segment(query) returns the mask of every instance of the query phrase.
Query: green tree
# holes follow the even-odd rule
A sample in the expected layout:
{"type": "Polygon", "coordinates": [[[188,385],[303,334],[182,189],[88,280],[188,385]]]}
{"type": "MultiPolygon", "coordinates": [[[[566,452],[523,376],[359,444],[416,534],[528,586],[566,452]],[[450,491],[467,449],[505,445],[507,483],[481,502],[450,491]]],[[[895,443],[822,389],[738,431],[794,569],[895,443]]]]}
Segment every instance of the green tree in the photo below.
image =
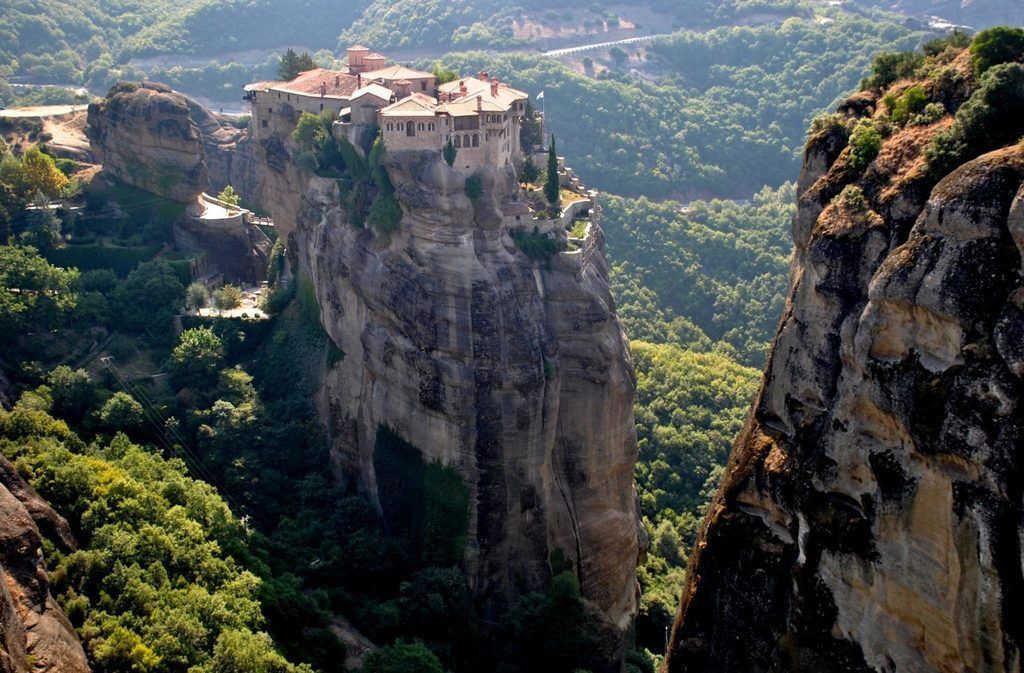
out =
{"type": "Polygon", "coordinates": [[[47,383],[50,387],[51,405],[51,413],[56,417],[77,422],[82,420],[90,410],[95,400],[96,391],[88,373],[84,369],[73,370],[64,364],[53,369],[47,377],[47,383]]]}
{"type": "Polygon", "coordinates": [[[211,673],[313,673],[313,669],[304,664],[296,666],[290,663],[274,649],[273,643],[267,634],[243,630],[226,630],[218,637],[209,669],[211,673]]]}
{"type": "Polygon", "coordinates": [[[1004,26],[998,26],[979,32],[971,43],[970,50],[972,61],[976,74],[980,76],[992,67],[1004,63],[1024,61],[1024,29],[1020,28],[1004,26]]]}
{"type": "Polygon", "coordinates": [[[76,295],[72,287],[78,277],[77,269],[67,270],[50,265],[33,247],[0,246],[0,333],[11,336],[33,330],[44,330],[52,328],[76,306],[76,295]]]}
{"type": "Polygon", "coordinates": [[[140,428],[144,420],[144,413],[142,405],[126,392],[118,391],[107,400],[100,409],[99,416],[101,423],[110,431],[130,433],[140,428]]]}
{"type": "Polygon", "coordinates": [[[196,310],[206,307],[209,301],[209,293],[204,283],[196,281],[190,284],[186,289],[185,306],[190,309],[196,310]]]}
{"type": "Polygon", "coordinates": [[[214,305],[219,311],[230,310],[236,308],[241,305],[242,299],[241,288],[228,284],[214,291],[212,296],[214,305]]]}
{"type": "Polygon", "coordinates": [[[457,156],[457,150],[451,140],[449,139],[446,143],[442,151],[442,154],[445,161],[450,167],[453,166],[457,156]]]}
{"type": "Polygon", "coordinates": [[[115,314],[116,326],[132,332],[147,334],[150,338],[164,342],[172,336],[171,326],[174,316],[183,306],[185,289],[174,269],[164,261],[157,260],[139,264],[111,294],[111,304],[115,314]]]}
{"type": "Polygon", "coordinates": [[[282,81],[290,81],[294,79],[303,72],[317,68],[317,66],[311,55],[307,52],[298,55],[292,48],[288,48],[282,56],[278,71],[278,79],[282,81]]]}
{"type": "Polygon", "coordinates": [[[533,105],[531,101],[527,100],[525,106],[524,114],[520,131],[520,144],[523,151],[528,155],[534,152],[541,144],[543,140],[543,128],[540,115],[533,105]]]}
{"type": "Polygon", "coordinates": [[[550,205],[552,210],[556,210],[560,205],[560,189],[558,161],[555,136],[552,134],[549,144],[547,166],[547,174],[544,189],[544,194],[546,199],[550,205]]]}
{"type": "Polygon", "coordinates": [[[43,252],[51,250],[60,239],[61,222],[52,208],[49,201],[40,190],[33,200],[33,207],[27,211],[25,219],[25,228],[20,237],[20,242],[24,245],[34,247],[43,252]]]}
{"type": "Polygon", "coordinates": [[[528,184],[532,184],[538,179],[540,171],[533,161],[531,157],[527,157],[523,165],[519,180],[521,183],[528,184]]]}
{"type": "Polygon", "coordinates": [[[439,659],[421,641],[407,642],[398,640],[392,644],[385,646],[365,657],[362,673],[444,673],[439,659]]]}
{"type": "Polygon", "coordinates": [[[208,326],[184,330],[180,335],[178,343],[171,352],[168,366],[178,387],[197,386],[215,381],[224,357],[224,349],[220,338],[208,326]]]}
{"type": "Polygon", "coordinates": [[[268,285],[272,287],[277,285],[281,273],[284,267],[285,258],[284,251],[284,247],[281,239],[279,236],[275,241],[268,258],[267,269],[267,275],[268,285]]]}
{"type": "Polygon", "coordinates": [[[436,61],[433,67],[432,72],[436,79],[436,83],[439,85],[451,82],[458,79],[459,75],[456,70],[448,69],[439,61],[436,61]]]}
{"type": "Polygon", "coordinates": [[[237,207],[240,203],[240,198],[231,185],[227,185],[217,196],[218,199],[237,207]]]}
{"type": "Polygon", "coordinates": [[[34,146],[25,152],[21,162],[24,172],[27,190],[30,195],[40,191],[49,198],[59,198],[63,189],[68,184],[69,180],[57,167],[52,157],[42,152],[38,146],[34,146]]]}
{"type": "Polygon", "coordinates": [[[465,193],[469,198],[475,201],[481,197],[483,193],[483,187],[481,178],[475,174],[466,178],[464,187],[465,193]]]}

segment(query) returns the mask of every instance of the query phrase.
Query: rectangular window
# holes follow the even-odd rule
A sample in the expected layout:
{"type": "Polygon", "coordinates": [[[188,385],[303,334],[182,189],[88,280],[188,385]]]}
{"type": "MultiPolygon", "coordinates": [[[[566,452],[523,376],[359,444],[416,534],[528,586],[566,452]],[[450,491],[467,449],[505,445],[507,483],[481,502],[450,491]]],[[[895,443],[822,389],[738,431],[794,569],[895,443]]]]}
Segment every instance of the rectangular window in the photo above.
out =
{"type": "Polygon", "coordinates": [[[262,120],[262,127],[265,128],[268,126],[268,121],[266,120],[262,120]]]}

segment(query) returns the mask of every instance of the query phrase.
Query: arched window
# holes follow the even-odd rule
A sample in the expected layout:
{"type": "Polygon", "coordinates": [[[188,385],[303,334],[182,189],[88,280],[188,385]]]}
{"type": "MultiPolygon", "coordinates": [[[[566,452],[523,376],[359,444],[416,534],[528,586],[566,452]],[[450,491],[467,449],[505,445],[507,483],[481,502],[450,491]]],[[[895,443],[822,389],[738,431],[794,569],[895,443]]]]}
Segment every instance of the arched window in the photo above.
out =
{"type": "Polygon", "coordinates": [[[474,147],[478,147],[479,145],[479,135],[477,134],[473,134],[472,139],[472,146],[474,147]]]}
{"type": "Polygon", "coordinates": [[[406,135],[410,137],[415,136],[416,130],[415,123],[410,121],[406,123],[406,135]]]}
{"type": "Polygon", "coordinates": [[[454,138],[454,143],[453,143],[455,148],[460,148],[462,147],[461,136],[457,135],[454,138]]]}
{"type": "Polygon", "coordinates": [[[470,147],[471,145],[470,137],[467,133],[465,136],[464,134],[464,146],[466,147],[470,147]]]}

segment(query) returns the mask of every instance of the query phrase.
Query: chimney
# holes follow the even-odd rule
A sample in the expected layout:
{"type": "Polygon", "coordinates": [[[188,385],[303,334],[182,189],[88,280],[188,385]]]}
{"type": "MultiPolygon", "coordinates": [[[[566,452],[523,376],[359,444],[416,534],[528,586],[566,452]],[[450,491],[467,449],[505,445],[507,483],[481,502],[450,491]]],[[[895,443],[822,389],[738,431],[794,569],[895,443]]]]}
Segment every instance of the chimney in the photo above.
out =
{"type": "Polygon", "coordinates": [[[482,111],[482,96],[478,95],[476,98],[477,104],[477,111],[482,111]]]}
{"type": "Polygon", "coordinates": [[[326,96],[327,90],[327,83],[322,81],[320,85],[320,96],[322,97],[326,96]]]}
{"type": "Polygon", "coordinates": [[[464,96],[467,92],[467,88],[464,80],[460,80],[459,86],[459,90],[460,94],[464,96]]]}
{"type": "Polygon", "coordinates": [[[479,79],[486,82],[489,78],[489,74],[488,73],[484,71],[480,71],[478,74],[478,79],[479,79]]]}
{"type": "Polygon", "coordinates": [[[499,85],[499,80],[492,80],[490,84],[491,94],[493,96],[497,96],[498,89],[499,85]]]}
{"type": "Polygon", "coordinates": [[[362,88],[363,84],[362,83],[362,77],[361,73],[357,73],[357,88],[362,88]]]}

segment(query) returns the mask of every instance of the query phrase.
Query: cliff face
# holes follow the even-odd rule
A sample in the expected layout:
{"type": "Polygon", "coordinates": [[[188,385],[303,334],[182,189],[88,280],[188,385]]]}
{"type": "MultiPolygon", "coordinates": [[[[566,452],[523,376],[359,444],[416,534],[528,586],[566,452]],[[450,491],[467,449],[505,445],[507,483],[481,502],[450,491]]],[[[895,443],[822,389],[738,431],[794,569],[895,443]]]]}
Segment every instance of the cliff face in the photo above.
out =
{"type": "MultiPolygon", "coordinates": [[[[761,387],[698,542],[671,641],[666,671],[1019,671],[1024,638],[1019,613],[1024,587],[1021,563],[1022,485],[1024,450],[1024,146],[1014,144],[965,163],[936,184],[922,169],[921,149],[952,122],[948,116],[934,124],[895,129],[867,170],[854,169],[844,133],[828,129],[811,138],[800,183],[790,293],[761,387]]],[[[861,94],[842,109],[850,115],[879,117],[874,96],[861,94]]]]}
{"type": "Polygon", "coordinates": [[[246,130],[238,129],[227,119],[216,115],[191,99],[160,84],[122,85],[100,102],[89,105],[86,134],[96,158],[107,172],[123,182],[172,200],[191,203],[203,191],[218,192],[230,183],[246,203],[259,204],[261,180],[252,143],[246,130]]]}
{"type": "Polygon", "coordinates": [[[67,522],[50,508],[29,485],[25,483],[6,459],[0,455],[0,673],[88,673],[89,667],[83,650],[71,625],[51,595],[42,555],[41,529],[53,540],[68,550],[76,547],[67,522]]]}
{"type": "Polygon", "coordinates": [[[472,589],[489,616],[497,616],[521,592],[544,588],[551,574],[550,555],[560,550],[574,563],[585,597],[621,636],[636,611],[636,567],[641,535],[633,478],[636,450],[632,404],[635,381],[626,341],[609,292],[600,229],[595,223],[583,251],[555,256],[550,265],[532,262],[516,249],[499,206],[518,192],[511,169],[482,170],[484,196],[472,202],[464,193],[465,175],[447,167],[436,152],[390,152],[384,164],[404,213],[398,231],[387,238],[349,224],[334,181],[306,176],[288,161],[286,148],[272,137],[260,148],[268,169],[266,192],[280,230],[289,235],[289,257],[315,289],[325,330],[346,357],[329,371],[320,404],[331,434],[333,459],[339,474],[354,476],[361,488],[375,497],[374,442],[378,428],[388,426],[431,460],[455,467],[470,489],[469,538],[464,560],[472,589]]]}

